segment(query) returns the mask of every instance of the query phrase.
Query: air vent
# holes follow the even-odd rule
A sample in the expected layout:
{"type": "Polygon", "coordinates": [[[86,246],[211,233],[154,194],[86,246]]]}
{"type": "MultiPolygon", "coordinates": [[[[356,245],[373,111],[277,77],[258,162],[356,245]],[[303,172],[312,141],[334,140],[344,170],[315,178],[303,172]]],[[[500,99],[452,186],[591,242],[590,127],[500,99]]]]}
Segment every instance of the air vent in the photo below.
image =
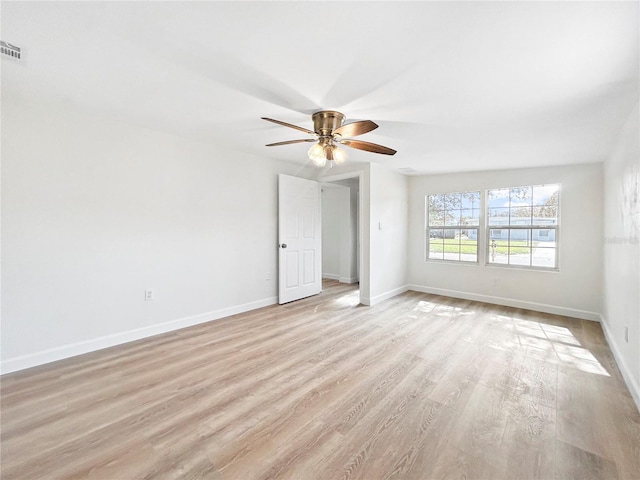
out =
{"type": "Polygon", "coordinates": [[[410,167],[400,167],[399,170],[400,171],[403,173],[408,174],[413,174],[418,172],[414,169],[410,167]]]}
{"type": "Polygon", "coordinates": [[[0,52],[3,57],[8,57],[14,60],[21,60],[21,50],[20,48],[0,40],[0,52]]]}

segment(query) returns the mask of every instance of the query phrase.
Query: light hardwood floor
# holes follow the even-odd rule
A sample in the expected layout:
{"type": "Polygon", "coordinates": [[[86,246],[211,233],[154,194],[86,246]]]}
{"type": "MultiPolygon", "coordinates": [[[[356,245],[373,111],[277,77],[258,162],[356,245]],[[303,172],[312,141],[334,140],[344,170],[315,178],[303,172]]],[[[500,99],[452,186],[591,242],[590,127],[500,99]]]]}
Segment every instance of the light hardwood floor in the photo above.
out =
{"type": "Polygon", "coordinates": [[[358,293],[353,287],[326,281],[323,294],[283,306],[274,306],[5,376],[1,380],[1,427],[2,479],[253,479],[517,479],[640,479],[640,416],[619,374],[598,323],[412,292],[371,307],[358,306],[358,293]]]}

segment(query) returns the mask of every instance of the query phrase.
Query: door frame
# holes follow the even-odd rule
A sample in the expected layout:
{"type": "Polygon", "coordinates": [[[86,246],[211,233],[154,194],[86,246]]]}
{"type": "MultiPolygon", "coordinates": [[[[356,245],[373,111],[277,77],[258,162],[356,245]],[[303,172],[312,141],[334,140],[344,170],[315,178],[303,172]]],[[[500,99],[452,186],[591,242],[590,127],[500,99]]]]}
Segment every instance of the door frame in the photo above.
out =
{"type": "Polygon", "coordinates": [[[366,305],[370,305],[370,283],[368,274],[369,268],[369,248],[366,248],[366,257],[364,245],[368,247],[369,243],[370,233],[365,229],[369,222],[365,222],[365,214],[364,210],[365,202],[365,185],[364,181],[365,173],[362,169],[339,174],[323,176],[318,179],[321,183],[327,183],[354,178],[358,179],[359,186],[358,191],[358,266],[359,288],[360,303],[366,305]],[[365,261],[367,267],[365,271],[365,261]]]}

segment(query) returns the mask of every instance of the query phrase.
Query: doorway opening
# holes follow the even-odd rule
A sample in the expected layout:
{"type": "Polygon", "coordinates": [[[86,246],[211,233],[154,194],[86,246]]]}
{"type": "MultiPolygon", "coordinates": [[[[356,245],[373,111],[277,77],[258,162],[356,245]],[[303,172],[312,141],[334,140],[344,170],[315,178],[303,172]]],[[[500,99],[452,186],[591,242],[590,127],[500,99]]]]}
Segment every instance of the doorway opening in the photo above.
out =
{"type": "Polygon", "coordinates": [[[358,175],[324,181],[321,186],[322,192],[322,269],[323,289],[339,282],[345,284],[359,285],[361,277],[360,272],[361,261],[360,242],[360,179],[358,175]]]}

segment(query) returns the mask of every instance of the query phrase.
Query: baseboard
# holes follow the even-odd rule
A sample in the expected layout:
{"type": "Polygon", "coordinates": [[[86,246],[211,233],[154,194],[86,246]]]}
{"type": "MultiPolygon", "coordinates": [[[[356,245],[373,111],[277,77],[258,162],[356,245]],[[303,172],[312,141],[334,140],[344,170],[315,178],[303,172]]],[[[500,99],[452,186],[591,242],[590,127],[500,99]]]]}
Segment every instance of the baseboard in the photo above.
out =
{"type": "Polygon", "coordinates": [[[323,273],[322,276],[323,279],[337,280],[338,282],[340,279],[340,275],[336,274],[327,273],[323,273]]]}
{"type": "Polygon", "coordinates": [[[322,276],[323,279],[335,280],[340,282],[341,283],[345,283],[349,284],[356,283],[359,281],[359,277],[344,277],[337,274],[325,273],[323,273],[322,276]]]}
{"type": "Polygon", "coordinates": [[[409,285],[408,290],[452,297],[518,308],[565,316],[599,322],[601,317],[599,313],[564,307],[502,297],[492,296],[467,292],[416,285],[409,285]]]}
{"type": "Polygon", "coordinates": [[[267,306],[277,304],[277,296],[200,314],[128,331],[105,336],[81,342],[66,345],[26,355],[8,359],[0,363],[0,372],[4,374],[13,372],[87,353],[172,331],[215,320],[267,306]]]}
{"type": "Polygon", "coordinates": [[[606,340],[622,375],[639,412],[640,410],[640,386],[637,381],[633,378],[627,365],[622,355],[621,355],[616,341],[610,330],[605,318],[602,315],[600,322],[602,326],[606,340]]]}
{"type": "Polygon", "coordinates": [[[351,284],[356,283],[360,280],[359,279],[358,277],[339,277],[339,282],[344,283],[351,284]]]}
{"type": "Polygon", "coordinates": [[[361,298],[361,303],[371,306],[375,305],[383,301],[405,292],[409,290],[409,286],[406,285],[393,289],[382,294],[366,299],[368,303],[363,302],[361,298]]]}

